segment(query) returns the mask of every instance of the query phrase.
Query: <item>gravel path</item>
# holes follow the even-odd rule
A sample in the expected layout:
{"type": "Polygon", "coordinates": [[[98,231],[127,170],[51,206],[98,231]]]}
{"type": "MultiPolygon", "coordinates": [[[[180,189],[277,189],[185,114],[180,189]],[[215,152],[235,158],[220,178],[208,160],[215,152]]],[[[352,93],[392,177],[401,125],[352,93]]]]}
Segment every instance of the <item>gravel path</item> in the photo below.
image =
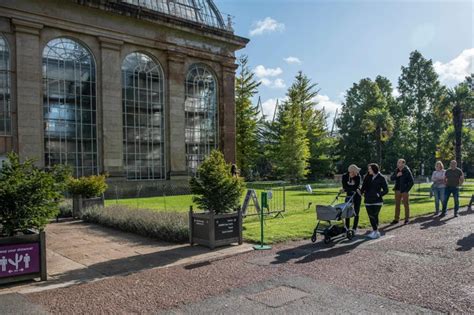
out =
{"type": "Polygon", "coordinates": [[[351,241],[345,241],[328,246],[319,241],[315,244],[303,241],[277,245],[270,251],[252,252],[212,262],[208,264],[182,266],[160,269],[149,270],[122,277],[115,277],[87,284],[26,295],[30,301],[40,304],[52,313],[150,313],[182,306],[215,296],[223,295],[233,289],[281,277],[304,276],[323,284],[375,295],[401,302],[443,312],[474,313],[474,213],[466,215],[465,210],[460,217],[455,219],[448,217],[441,220],[426,217],[418,218],[411,225],[388,227],[385,236],[376,241],[368,241],[360,236],[351,241]]]}

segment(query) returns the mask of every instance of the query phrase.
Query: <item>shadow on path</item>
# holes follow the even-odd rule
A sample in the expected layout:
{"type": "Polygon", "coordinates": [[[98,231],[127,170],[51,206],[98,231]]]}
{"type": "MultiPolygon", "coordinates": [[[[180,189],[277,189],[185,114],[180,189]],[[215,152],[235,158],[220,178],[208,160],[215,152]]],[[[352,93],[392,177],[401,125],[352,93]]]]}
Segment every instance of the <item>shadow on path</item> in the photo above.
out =
{"type": "Polygon", "coordinates": [[[457,243],[460,247],[456,248],[456,251],[470,251],[474,246],[474,233],[471,233],[470,235],[458,240],[457,243]]]}
{"type": "Polygon", "coordinates": [[[283,264],[295,259],[297,264],[302,264],[312,262],[321,259],[326,259],[348,254],[357,247],[370,239],[363,236],[357,236],[350,240],[343,238],[337,239],[329,244],[325,244],[321,241],[314,244],[312,243],[305,244],[295,248],[290,248],[278,251],[274,261],[270,264],[283,264]]]}

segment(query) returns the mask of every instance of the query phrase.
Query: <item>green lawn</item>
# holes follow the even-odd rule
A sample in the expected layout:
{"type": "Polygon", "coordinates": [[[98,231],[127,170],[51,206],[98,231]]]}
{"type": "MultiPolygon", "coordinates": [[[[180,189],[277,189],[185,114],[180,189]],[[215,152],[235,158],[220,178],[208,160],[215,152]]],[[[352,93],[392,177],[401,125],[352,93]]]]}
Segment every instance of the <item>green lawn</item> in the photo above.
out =
{"type": "MultiPolygon", "coordinates": [[[[267,218],[265,222],[265,241],[269,243],[306,238],[310,237],[316,224],[315,205],[320,204],[326,205],[331,203],[336,195],[339,187],[325,184],[313,184],[313,194],[309,194],[304,190],[304,186],[287,187],[286,196],[286,211],[283,218],[267,218]],[[312,205],[308,208],[310,201],[312,205]]],[[[192,204],[192,195],[187,195],[176,196],[109,200],[105,201],[107,206],[115,203],[127,205],[131,207],[152,209],[158,211],[173,211],[186,212],[192,204]]],[[[434,212],[434,200],[429,198],[429,184],[416,185],[412,191],[411,202],[411,216],[418,216],[434,212]]],[[[256,242],[260,241],[260,227],[257,215],[244,219],[244,237],[246,241],[256,242]]],[[[381,223],[388,223],[393,219],[394,207],[394,196],[392,190],[385,198],[385,203],[380,215],[381,223]]],[[[465,206],[469,201],[470,196],[474,193],[474,181],[468,181],[462,186],[460,204],[465,206]]],[[[361,208],[360,226],[364,228],[370,226],[366,211],[363,204],[361,208]]],[[[275,192],[273,200],[269,202],[272,208],[282,204],[282,194],[275,192]]],[[[255,213],[255,209],[249,208],[249,213],[255,213]]],[[[259,199],[262,189],[257,189],[259,199]]],[[[453,207],[453,202],[451,197],[449,207],[453,207]]]]}

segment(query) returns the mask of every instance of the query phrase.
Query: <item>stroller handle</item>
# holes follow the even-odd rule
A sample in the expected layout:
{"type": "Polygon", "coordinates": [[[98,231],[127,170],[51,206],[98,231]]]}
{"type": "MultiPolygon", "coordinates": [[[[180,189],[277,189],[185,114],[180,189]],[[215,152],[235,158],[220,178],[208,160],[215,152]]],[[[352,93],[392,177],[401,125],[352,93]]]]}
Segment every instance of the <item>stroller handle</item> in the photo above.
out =
{"type": "MultiPolygon", "coordinates": [[[[332,205],[338,200],[340,196],[344,191],[339,191],[335,198],[331,204],[332,205]]],[[[352,201],[354,197],[357,193],[358,192],[353,192],[348,201],[347,199],[347,202],[352,202],[352,201]]]]}

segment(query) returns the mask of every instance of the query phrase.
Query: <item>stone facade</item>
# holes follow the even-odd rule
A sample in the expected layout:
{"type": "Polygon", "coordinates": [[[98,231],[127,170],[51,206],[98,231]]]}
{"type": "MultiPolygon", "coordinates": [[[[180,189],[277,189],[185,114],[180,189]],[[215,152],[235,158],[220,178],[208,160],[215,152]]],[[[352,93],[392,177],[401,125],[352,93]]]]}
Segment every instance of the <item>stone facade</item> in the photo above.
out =
{"type": "Polygon", "coordinates": [[[45,166],[45,142],[44,138],[42,53],[45,46],[54,38],[69,38],[82,44],[93,54],[96,70],[98,169],[109,174],[112,186],[121,188],[121,195],[133,195],[138,186],[150,187],[148,195],[154,193],[152,187],[163,186],[155,181],[127,181],[124,174],[122,106],[122,62],[127,55],[133,52],[142,52],[156,60],[163,70],[165,97],[165,149],[166,177],[164,181],[171,184],[185,184],[187,177],[185,150],[185,82],[187,71],[193,64],[200,63],[212,70],[217,82],[218,108],[218,145],[228,162],[235,162],[235,104],[234,99],[235,51],[244,47],[249,40],[235,35],[230,30],[211,27],[176,17],[137,8],[118,1],[90,0],[41,0],[2,0],[0,4],[0,32],[10,48],[11,78],[11,105],[12,127],[11,135],[0,137],[0,156],[11,150],[18,152],[21,159],[35,158],[39,167],[45,166]]]}

